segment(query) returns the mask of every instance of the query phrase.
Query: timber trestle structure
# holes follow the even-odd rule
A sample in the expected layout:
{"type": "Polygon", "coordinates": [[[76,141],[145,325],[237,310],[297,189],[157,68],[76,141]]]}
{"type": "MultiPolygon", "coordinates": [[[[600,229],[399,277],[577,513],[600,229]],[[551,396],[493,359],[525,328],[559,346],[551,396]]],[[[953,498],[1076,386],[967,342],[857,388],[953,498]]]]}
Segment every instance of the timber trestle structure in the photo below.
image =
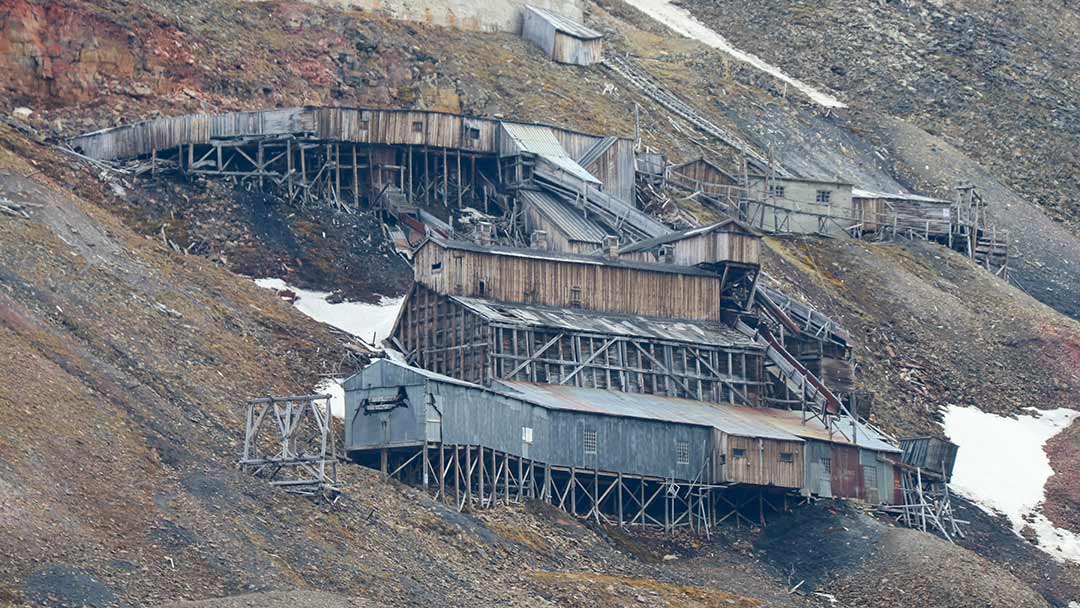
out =
{"type": "Polygon", "coordinates": [[[692,480],[665,479],[578,467],[555,466],[477,445],[451,445],[429,442],[423,446],[385,448],[367,458],[377,459],[380,470],[391,478],[420,486],[435,499],[460,511],[539,501],[559,509],[577,518],[630,529],[652,529],[672,533],[683,530],[708,536],[723,524],[766,526],[768,513],[787,512],[801,497],[781,489],[734,485],[714,485],[692,480]]]}
{"type": "Polygon", "coordinates": [[[444,296],[417,284],[404,304],[391,342],[403,353],[410,365],[483,385],[495,380],[545,383],[757,406],[764,386],[762,348],[747,340],[743,344],[723,345],[604,332],[602,327],[546,327],[535,322],[486,320],[455,298],[444,296]]]}

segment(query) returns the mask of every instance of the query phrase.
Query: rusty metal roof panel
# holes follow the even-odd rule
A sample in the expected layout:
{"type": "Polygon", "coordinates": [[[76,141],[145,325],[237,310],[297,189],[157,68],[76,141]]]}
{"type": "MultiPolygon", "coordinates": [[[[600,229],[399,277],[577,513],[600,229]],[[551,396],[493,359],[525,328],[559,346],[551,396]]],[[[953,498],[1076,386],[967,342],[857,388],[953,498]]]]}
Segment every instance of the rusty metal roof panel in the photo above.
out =
{"type": "Polygon", "coordinates": [[[645,338],[756,350],[763,348],[742,333],[721,323],[665,319],[604,313],[527,304],[511,304],[476,298],[454,296],[450,298],[473,311],[489,322],[561,329],[608,335],[645,338]]]}
{"type": "Polygon", "coordinates": [[[764,423],[768,423],[794,435],[808,439],[846,445],[852,445],[871,450],[901,453],[900,449],[890,443],[882,436],[864,424],[857,423],[849,417],[843,416],[835,423],[842,433],[835,432],[831,433],[818,418],[804,419],[801,411],[770,408],[741,408],[740,415],[752,417],[764,423]],[[854,435],[854,441],[849,440],[854,435]]]}
{"type": "Polygon", "coordinates": [[[738,406],[652,395],[557,385],[498,381],[493,386],[493,390],[549,409],[568,410],[596,414],[712,427],[731,435],[802,442],[797,436],[764,421],[738,415],[739,410],[747,409],[738,406]]]}
{"type": "Polygon", "coordinates": [[[535,206],[539,211],[562,231],[569,240],[590,243],[596,243],[598,247],[608,233],[597,223],[546,193],[522,189],[519,193],[522,199],[535,206]]]}
{"type": "Polygon", "coordinates": [[[582,24],[544,9],[529,5],[525,5],[526,9],[536,14],[549,23],[558,31],[583,40],[598,39],[604,37],[600,33],[582,24]]]}

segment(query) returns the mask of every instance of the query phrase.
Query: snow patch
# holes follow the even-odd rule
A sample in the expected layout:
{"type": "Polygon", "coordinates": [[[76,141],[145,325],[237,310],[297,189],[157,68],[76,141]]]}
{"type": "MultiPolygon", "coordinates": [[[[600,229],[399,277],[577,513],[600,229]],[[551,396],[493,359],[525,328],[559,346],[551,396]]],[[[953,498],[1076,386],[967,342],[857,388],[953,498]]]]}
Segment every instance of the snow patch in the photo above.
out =
{"type": "MultiPolygon", "coordinates": [[[[404,298],[382,298],[378,304],[351,302],[327,303],[330,293],[300,289],[275,278],[255,279],[256,286],[279,291],[291,291],[298,297],[293,303],[298,310],[314,320],[328,324],[374,345],[376,349],[381,349],[380,342],[390,334],[404,298]]],[[[345,408],[345,393],[342,385],[343,379],[327,378],[315,387],[315,393],[331,395],[330,408],[333,417],[344,418],[345,408]]]]}
{"type": "Polygon", "coordinates": [[[844,108],[848,106],[836,98],[782,72],[780,68],[766,62],[755,55],[741,50],[735,47],[721,35],[699,21],[687,9],[671,4],[670,0],[625,0],[631,5],[645,13],[656,21],[665,25],[682,36],[697,40],[707,45],[720,50],[735,58],[771,75],[801,92],[814,102],[824,107],[833,108],[844,108]]]}
{"type": "Polygon", "coordinates": [[[1055,527],[1041,512],[1045,482],[1054,473],[1043,447],[1048,440],[1080,418],[1080,412],[1062,408],[1051,410],[1031,410],[1038,414],[1009,418],[983,412],[975,408],[951,406],[945,411],[944,426],[946,432],[959,449],[951,486],[986,510],[999,512],[1008,517],[1017,533],[1029,524],[1037,534],[1039,547],[1053,557],[1080,562],[1080,535],[1055,527]]]}
{"type": "Polygon", "coordinates": [[[328,324],[368,342],[373,342],[376,348],[380,348],[379,343],[389,335],[404,298],[382,298],[378,304],[369,304],[357,302],[330,303],[326,301],[331,294],[326,292],[310,291],[288,285],[283,280],[274,278],[255,279],[256,286],[281,291],[286,290],[294,292],[297,296],[294,306],[301,312],[315,320],[328,324]]]}
{"type": "Polygon", "coordinates": [[[330,408],[332,416],[343,420],[345,412],[345,393],[342,383],[345,379],[337,378],[328,378],[319,383],[315,388],[315,392],[319,394],[328,394],[331,396],[330,403],[330,408]]]}

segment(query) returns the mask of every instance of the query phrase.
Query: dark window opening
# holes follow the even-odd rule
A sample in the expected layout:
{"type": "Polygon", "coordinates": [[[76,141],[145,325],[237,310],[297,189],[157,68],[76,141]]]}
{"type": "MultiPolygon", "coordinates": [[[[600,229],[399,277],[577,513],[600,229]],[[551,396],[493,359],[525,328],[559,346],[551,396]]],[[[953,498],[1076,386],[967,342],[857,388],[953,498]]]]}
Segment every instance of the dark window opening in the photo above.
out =
{"type": "Polygon", "coordinates": [[[769,192],[769,196],[773,198],[784,198],[785,194],[785,186],[780,186],[774,185],[770,187],[769,192]]]}
{"type": "Polygon", "coordinates": [[[816,194],[816,202],[821,203],[829,203],[831,200],[831,191],[825,190],[818,190],[816,194]]]}
{"type": "Polygon", "coordinates": [[[467,127],[467,138],[474,140],[480,140],[480,129],[473,127],[467,127]]]}
{"type": "Polygon", "coordinates": [[[486,293],[486,280],[479,280],[478,285],[478,295],[483,297],[486,293]]]}
{"type": "Polygon", "coordinates": [[[794,463],[794,453],[780,453],[779,457],[780,463],[794,463]]]}
{"type": "Polygon", "coordinates": [[[579,308],[582,307],[582,292],[580,287],[571,287],[570,294],[570,303],[571,307],[579,308]]]}
{"type": "Polygon", "coordinates": [[[413,133],[422,133],[424,130],[424,126],[422,121],[414,121],[412,124],[412,129],[413,133]]]}
{"type": "Polygon", "coordinates": [[[433,274],[436,274],[441,273],[442,269],[442,263],[440,262],[436,262],[431,264],[431,270],[433,274]]]}
{"type": "Polygon", "coordinates": [[[742,448],[733,448],[733,458],[739,459],[746,458],[746,450],[742,448]]]}

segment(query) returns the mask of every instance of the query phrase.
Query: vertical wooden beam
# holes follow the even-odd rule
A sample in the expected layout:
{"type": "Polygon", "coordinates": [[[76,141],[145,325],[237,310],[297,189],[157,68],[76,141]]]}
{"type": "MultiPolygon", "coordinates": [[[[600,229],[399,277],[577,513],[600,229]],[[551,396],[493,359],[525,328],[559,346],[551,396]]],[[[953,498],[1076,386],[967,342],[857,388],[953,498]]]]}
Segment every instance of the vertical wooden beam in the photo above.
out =
{"type": "Polygon", "coordinates": [[[352,164],[352,185],[354,208],[359,209],[359,185],[358,180],[359,176],[357,150],[357,146],[354,142],[351,146],[352,164]]]}

